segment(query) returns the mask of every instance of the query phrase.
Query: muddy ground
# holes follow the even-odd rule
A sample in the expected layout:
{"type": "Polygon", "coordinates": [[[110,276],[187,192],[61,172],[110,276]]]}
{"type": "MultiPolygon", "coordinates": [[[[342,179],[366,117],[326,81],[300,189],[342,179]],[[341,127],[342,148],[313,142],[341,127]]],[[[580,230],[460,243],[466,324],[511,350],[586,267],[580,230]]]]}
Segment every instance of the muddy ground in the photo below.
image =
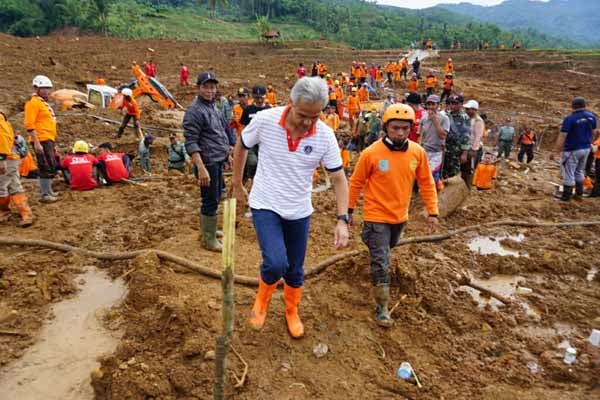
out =
{"type": "MultiPolygon", "coordinates": [[[[286,332],[281,295],[274,297],[264,331],[256,334],[244,323],[253,302],[254,289],[237,285],[234,346],[250,366],[245,386],[236,390],[231,376],[228,398],[243,399],[573,399],[600,399],[600,352],[586,341],[592,328],[600,329],[600,278],[592,272],[599,267],[600,227],[566,229],[482,229],[479,234],[492,237],[522,233],[525,241],[503,240],[501,244],[523,256],[479,255],[466,247],[475,232],[435,244],[410,245],[394,251],[392,301],[396,325],[387,331],[377,327],[372,318],[373,301],[370,292],[368,257],[364,254],[342,261],[307,282],[300,311],[306,328],[306,338],[293,341],[286,332]],[[465,269],[483,282],[519,278],[519,285],[532,289],[532,293],[512,295],[511,305],[496,308],[455,284],[456,272],[465,269]],[[411,361],[423,388],[394,376],[401,361],[411,361]],[[568,340],[578,351],[577,362],[569,367],[562,362],[561,341],[568,340]],[[324,358],[315,358],[313,346],[325,342],[330,350],[324,358]]],[[[0,317],[16,310],[0,324],[0,349],[0,374],[35,342],[50,305],[77,293],[76,277],[90,264],[108,270],[112,277],[124,276],[129,292],[123,303],[105,316],[106,326],[123,334],[115,353],[104,356],[93,382],[96,399],[208,399],[212,395],[213,362],[208,356],[221,329],[220,281],[189,273],[149,255],[132,261],[102,262],[70,254],[22,247],[2,247],[0,254],[0,317]]],[[[30,92],[31,77],[40,72],[49,76],[57,87],[79,88],[101,75],[112,86],[130,80],[129,63],[152,57],[158,64],[158,77],[184,106],[192,101],[195,89],[178,87],[179,62],[185,62],[194,72],[214,67],[226,94],[233,94],[238,86],[271,81],[282,99],[293,82],[296,63],[321,59],[334,71],[346,70],[352,60],[383,62],[397,56],[398,51],[357,52],[327,42],[289,43],[277,50],[254,44],[156,41],[122,41],[102,37],[19,39],[0,35],[0,105],[8,112],[17,131],[22,132],[22,107],[30,92]]],[[[197,187],[189,177],[166,175],[166,128],[177,129],[176,117],[161,112],[153,103],[143,104],[143,124],[163,128],[153,132],[160,138],[152,153],[155,178],[144,186],[118,185],[89,192],[68,192],[61,181],[54,184],[61,193],[59,203],[45,205],[38,203],[36,181],[26,182],[36,220],[30,229],[18,229],[14,220],[0,228],[1,236],[45,239],[102,251],[122,251],[149,248],[162,249],[219,270],[221,257],[199,248],[197,187]]],[[[446,57],[453,56],[457,69],[456,88],[479,100],[482,109],[494,122],[511,115],[521,125],[532,125],[545,132],[542,149],[550,145],[574,95],[586,95],[593,110],[600,111],[600,57],[541,51],[450,52],[424,62],[423,68],[441,70],[446,57]]],[[[560,182],[556,165],[545,160],[543,150],[528,169],[502,163],[494,192],[474,192],[457,212],[441,222],[443,230],[502,219],[552,221],[597,219],[600,200],[591,199],[563,204],[552,199],[553,182],[560,182]]],[[[77,138],[99,143],[109,140],[117,128],[88,117],[92,114],[120,120],[117,111],[58,112],[59,148],[65,153],[77,138]]],[[[335,209],[332,191],[313,195],[315,208],[306,263],[309,267],[334,254],[332,243],[335,209]]],[[[235,267],[238,274],[257,276],[260,254],[250,219],[240,219],[237,229],[235,267]]],[[[417,199],[405,237],[425,234],[424,220],[417,199]]],[[[121,150],[133,151],[137,145],[132,134],[114,143],[121,150]]],[[[364,249],[359,237],[360,210],[349,249],[364,249]]],[[[232,355],[229,368],[239,376],[243,366],[232,355]]]]}

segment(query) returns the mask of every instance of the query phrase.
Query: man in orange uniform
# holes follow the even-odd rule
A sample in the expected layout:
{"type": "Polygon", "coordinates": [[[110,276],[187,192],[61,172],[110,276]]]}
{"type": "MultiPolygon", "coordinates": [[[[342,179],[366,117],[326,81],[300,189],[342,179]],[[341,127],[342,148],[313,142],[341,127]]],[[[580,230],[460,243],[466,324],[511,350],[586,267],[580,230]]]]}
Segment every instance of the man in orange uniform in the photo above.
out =
{"type": "Polygon", "coordinates": [[[401,72],[401,76],[405,81],[407,78],[408,68],[409,66],[407,57],[403,57],[400,63],[401,72]]]}
{"type": "Polygon", "coordinates": [[[339,79],[334,82],[334,89],[336,97],[336,102],[337,106],[336,111],[340,116],[341,114],[341,105],[344,101],[344,89],[341,87],[339,79]]]}
{"type": "Polygon", "coordinates": [[[427,93],[427,97],[433,94],[438,81],[433,70],[429,70],[428,74],[425,78],[425,85],[427,93]]]}
{"type": "Polygon", "coordinates": [[[123,101],[119,109],[125,109],[125,114],[121,126],[120,126],[117,134],[117,138],[121,137],[130,120],[133,119],[134,127],[138,133],[139,139],[143,138],[143,134],[141,130],[140,124],[141,112],[139,107],[136,101],[133,97],[132,89],[126,88],[122,90],[123,97],[123,101]]]}
{"type": "Polygon", "coordinates": [[[418,78],[416,73],[413,73],[411,78],[408,82],[408,92],[411,93],[417,93],[418,87],[419,87],[419,83],[418,78]]]}
{"type": "Polygon", "coordinates": [[[394,87],[400,86],[399,85],[399,83],[401,79],[401,64],[398,62],[394,62],[393,67],[393,73],[394,87]]]}
{"type": "Polygon", "coordinates": [[[375,82],[376,80],[376,86],[380,88],[383,88],[383,83],[382,85],[384,74],[384,72],[381,65],[380,64],[377,68],[375,82]]]}
{"type": "Polygon", "coordinates": [[[349,96],[347,101],[351,127],[353,127],[357,116],[360,111],[360,100],[357,91],[358,91],[356,87],[352,87],[351,91],[351,95],[349,96]]]}
{"type": "Polygon", "coordinates": [[[415,116],[412,108],[403,104],[395,104],[387,108],[382,120],[385,136],[364,150],[361,154],[350,181],[348,213],[351,217],[364,186],[364,202],[362,239],[369,249],[371,262],[371,281],[373,285],[376,303],[375,314],[376,323],[384,327],[390,327],[393,323],[388,309],[390,286],[390,249],[396,246],[408,218],[408,210],[412,194],[413,185],[416,179],[428,213],[428,224],[431,231],[435,230],[439,224],[437,194],[425,151],[419,144],[408,140],[415,116]]]}
{"type": "Polygon", "coordinates": [[[328,126],[334,131],[334,133],[339,129],[340,121],[338,114],[336,112],[336,107],[330,104],[327,108],[327,112],[322,120],[328,126]]]}
{"type": "Polygon", "coordinates": [[[244,109],[248,106],[249,102],[248,99],[249,95],[249,91],[246,87],[241,87],[238,91],[238,104],[234,105],[232,109],[232,118],[230,122],[230,126],[235,132],[238,137],[241,133],[243,127],[241,123],[241,119],[244,109]]]}
{"type": "Polygon", "coordinates": [[[497,176],[497,169],[496,165],[492,163],[492,155],[490,152],[486,152],[483,157],[482,161],[477,167],[474,174],[472,184],[477,187],[478,190],[488,190],[492,188],[493,179],[494,181],[497,176]]]}
{"type": "Polygon", "coordinates": [[[317,62],[317,70],[318,76],[324,79],[327,73],[327,66],[324,64],[323,64],[318,61],[317,62]]]}
{"type": "Polygon", "coordinates": [[[47,102],[52,86],[52,82],[46,76],[38,75],[33,80],[33,84],[35,91],[30,100],[25,104],[24,117],[24,126],[28,133],[30,140],[33,144],[33,148],[36,155],[39,172],[39,179],[41,199],[42,202],[56,202],[58,199],[52,189],[52,180],[55,176],[57,171],[57,164],[55,154],[55,145],[57,134],[56,118],[53,109],[47,102]]]}
{"type": "Polygon", "coordinates": [[[394,66],[394,62],[388,62],[385,67],[385,70],[387,77],[388,84],[391,88],[393,85],[393,80],[394,66]]]}
{"type": "Polygon", "coordinates": [[[24,145],[17,147],[15,141],[15,137],[14,132],[4,113],[0,112],[0,223],[8,221],[12,215],[8,205],[12,201],[20,216],[19,226],[24,227],[29,227],[32,223],[32,217],[30,208],[23,188],[20,181],[19,170],[19,166],[21,162],[21,157],[25,155],[26,150],[24,145]]]}
{"type": "Polygon", "coordinates": [[[450,97],[454,83],[453,78],[453,74],[446,74],[446,76],[443,83],[443,91],[440,99],[443,104],[444,100],[450,97]]]}
{"type": "Polygon", "coordinates": [[[452,74],[454,74],[454,66],[452,58],[448,58],[447,62],[444,68],[444,71],[445,75],[452,74]]]}
{"type": "Polygon", "coordinates": [[[267,88],[266,99],[267,103],[273,107],[277,107],[277,96],[275,92],[274,91],[272,84],[268,84],[267,88]]]}
{"type": "Polygon", "coordinates": [[[358,91],[358,96],[361,103],[370,101],[369,100],[369,92],[367,88],[367,84],[363,84],[359,90],[358,91]]]}
{"type": "Polygon", "coordinates": [[[526,154],[527,156],[527,163],[529,163],[533,160],[534,156],[534,148],[536,141],[536,136],[535,131],[531,129],[525,128],[524,132],[520,135],[519,142],[521,146],[517,157],[519,162],[522,163],[524,160],[526,154]]]}

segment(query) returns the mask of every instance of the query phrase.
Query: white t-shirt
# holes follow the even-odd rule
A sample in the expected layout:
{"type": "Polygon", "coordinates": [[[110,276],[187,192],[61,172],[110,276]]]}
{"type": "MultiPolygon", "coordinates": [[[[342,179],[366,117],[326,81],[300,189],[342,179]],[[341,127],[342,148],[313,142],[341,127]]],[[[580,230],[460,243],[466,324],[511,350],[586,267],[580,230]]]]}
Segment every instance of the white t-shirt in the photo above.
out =
{"type": "Polygon", "coordinates": [[[251,148],[255,145],[259,144],[259,153],[257,170],[249,197],[250,208],[271,210],[286,220],[294,220],[304,218],[312,214],[313,210],[311,200],[313,172],[322,161],[326,169],[332,172],[342,168],[342,161],[337,141],[332,129],[319,120],[303,138],[294,146],[285,127],[285,117],[289,111],[289,107],[278,107],[259,112],[244,130],[240,138],[245,148],[251,148]]]}

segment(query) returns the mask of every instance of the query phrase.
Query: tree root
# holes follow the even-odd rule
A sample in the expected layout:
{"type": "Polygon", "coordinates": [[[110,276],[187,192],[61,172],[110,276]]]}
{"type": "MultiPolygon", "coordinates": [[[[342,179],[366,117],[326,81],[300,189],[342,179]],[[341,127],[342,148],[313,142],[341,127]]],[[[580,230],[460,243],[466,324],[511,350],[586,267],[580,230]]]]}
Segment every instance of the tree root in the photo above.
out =
{"type": "MultiPolygon", "coordinates": [[[[110,252],[99,252],[65,244],[38,239],[28,239],[0,237],[0,245],[10,245],[30,247],[40,247],[63,252],[70,252],[97,259],[108,261],[129,260],[150,252],[155,253],[159,259],[176,264],[198,274],[217,279],[222,279],[221,272],[200,265],[194,262],[164,251],[156,249],[146,249],[114,253],[110,252]]],[[[418,236],[399,240],[396,247],[417,243],[427,243],[443,241],[460,234],[485,228],[501,226],[551,228],[558,228],[580,226],[595,226],[600,225],[600,221],[574,221],[553,223],[545,222],[504,220],[463,227],[440,234],[425,236],[418,236]]],[[[340,261],[365,253],[368,250],[352,250],[328,258],[306,270],[305,278],[311,278],[323,272],[330,266],[340,261]]],[[[258,286],[258,278],[235,274],[234,279],[236,283],[248,286],[258,286]]]]}

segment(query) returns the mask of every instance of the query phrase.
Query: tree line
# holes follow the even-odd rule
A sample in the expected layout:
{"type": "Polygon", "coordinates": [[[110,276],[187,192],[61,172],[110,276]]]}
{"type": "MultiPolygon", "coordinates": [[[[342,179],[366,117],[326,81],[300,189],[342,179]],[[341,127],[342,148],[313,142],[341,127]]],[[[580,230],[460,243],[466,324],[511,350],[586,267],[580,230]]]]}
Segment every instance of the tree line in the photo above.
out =
{"type": "Polygon", "coordinates": [[[472,19],[441,9],[411,10],[375,5],[372,1],[358,0],[118,0],[1,0],[0,5],[0,31],[20,36],[44,35],[66,26],[74,26],[84,32],[108,34],[119,37],[130,38],[159,37],[164,33],[157,29],[152,29],[143,21],[153,17],[159,18],[161,11],[183,9],[211,18],[217,18],[239,22],[254,22],[258,17],[266,18],[276,27],[278,22],[302,23],[318,31],[326,38],[345,42],[357,48],[382,48],[405,47],[416,41],[431,39],[441,48],[449,48],[452,42],[461,42],[462,48],[474,48],[486,41],[490,47],[497,47],[502,43],[508,48],[517,40],[525,47],[577,47],[575,43],[541,34],[531,29],[519,32],[507,32],[490,23],[480,23],[472,19]]]}

